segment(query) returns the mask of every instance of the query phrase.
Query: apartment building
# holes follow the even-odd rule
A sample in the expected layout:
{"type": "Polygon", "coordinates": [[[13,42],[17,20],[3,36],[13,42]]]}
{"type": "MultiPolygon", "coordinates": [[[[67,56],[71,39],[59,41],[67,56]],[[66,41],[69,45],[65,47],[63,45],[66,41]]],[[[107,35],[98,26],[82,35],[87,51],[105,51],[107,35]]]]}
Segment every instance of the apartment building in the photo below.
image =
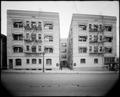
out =
{"type": "Polygon", "coordinates": [[[88,14],[73,14],[71,23],[69,32],[68,41],[68,61],[70,65],[71,65],[73,69],[76,69],[82,67],[103,67],[108,61],[113,62],[115,57],[116,57],[116,17],[112,16],[91,15],[88,14]]]}
{"type": "Polygon", "coordinates": [[[68,55],[67,52],[68,52],[67,47],[68,49],[67,44],[67,39],[61,39],[60,42],[60,65],[62,65],[62,67],[68,67],[68,66],[67,62],[68,64],[67,59],[68,58],[67,55],[68,55]]]}
{"type": "Polygon", "coordinates": [[[16,10],[7,10],[7,59],[8,61],[7,66],[8,64],[7,68],[12,69],[29,69],[50,70],[59,69],[59,47],[60,37],[59,18],[59,14],[54,12],[44,12],[34,11],[16,10]]]}

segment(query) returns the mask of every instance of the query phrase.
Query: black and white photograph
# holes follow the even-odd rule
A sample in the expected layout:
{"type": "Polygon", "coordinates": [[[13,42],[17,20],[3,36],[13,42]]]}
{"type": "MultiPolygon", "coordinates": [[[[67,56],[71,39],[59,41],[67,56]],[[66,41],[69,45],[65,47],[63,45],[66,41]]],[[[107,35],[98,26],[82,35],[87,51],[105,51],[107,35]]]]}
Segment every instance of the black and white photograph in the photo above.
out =
{"type": "Polygon", "coordinates": [[[118,94],[119,68],[120,70],[119,63],[119,1],[1,1],[1,44],[0,49],[1,55],[0,59],[1,61],[0,65],[1,75],[1,97],[6,96],[70,96],[114,96],[118,94]]]}

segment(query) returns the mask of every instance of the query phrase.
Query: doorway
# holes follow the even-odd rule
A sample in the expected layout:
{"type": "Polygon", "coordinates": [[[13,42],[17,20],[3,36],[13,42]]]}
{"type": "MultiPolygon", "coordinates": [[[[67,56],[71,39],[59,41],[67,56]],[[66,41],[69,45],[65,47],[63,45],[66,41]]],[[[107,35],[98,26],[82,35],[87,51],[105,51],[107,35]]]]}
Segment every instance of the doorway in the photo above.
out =
{"type": "Polygon", "coordinates": [[[69,68],[67,62],[68,61],[61,61],[60,64],[61,69],[64,68],[70,69],[69,68]]]}
{"type": "Polygon", "coordinates": [[[13,69],[13,59],[9,59],[9,69],[13,69]]]}

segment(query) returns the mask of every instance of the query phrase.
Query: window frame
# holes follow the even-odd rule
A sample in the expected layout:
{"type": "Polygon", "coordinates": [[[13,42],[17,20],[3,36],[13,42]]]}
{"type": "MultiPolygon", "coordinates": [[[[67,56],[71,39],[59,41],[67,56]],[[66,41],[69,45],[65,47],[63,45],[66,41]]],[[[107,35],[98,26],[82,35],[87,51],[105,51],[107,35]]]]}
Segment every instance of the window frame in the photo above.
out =
{"type": "Polygon", "coordinates": [[[26,64],[30,64],[30,59],[26,59],[26,64]]]}
{"type": "Polygon", "coordinates": [[[98,58],[94,58],[94,64],[98,64],[98,58]]]}
{"type": "Polygon", "coordinates": [[[35,46],[31,46],[31,51],[34,53],[38,52],[37,51],[37,47],[35,46]]]}
{"type": "Polygon", "coordinates": [[[19,46],[13,46],[13,52],[16,53],[23,53],[23,47],[19,46]]]}
{"type": "Polygon", "coordinates": [[[18,59],[15,59],[15,63],[17,64],[14,65],[18,66],[21,66],[22,65],[22,61],[19,57],[18,59]],[[19,64],[18,65],[18,63],[19,63],[19,64]]]}
{"type": "Polygon", "coordinates": [[[42,64],[42,59],[39,59],[39,64],[42,64]]]}
{"type": "Polygon", "coordinates": [[[87,53],[87,47],[79,47],[78,49],[79,53],[87,53]]]}
{"type": "Polygon", "coordinates": [[[86,63],[86,59],[85,58],[81,58],[80,61],[81,64],[85,64],[86,63]]]}
{"type": "Polygon", "coordinates": [[[46,58],[46,65],[47,65],[52,65],[52,59],[48,58],[47,60],[46,58]],[[49,63],[50,63],[51,64],[49,64],[49,63]]]}
{"type": "Polygon", "coordinates": [[[37,61],[34,57],[32,60],[32,64],[37,64],[37,61]]]}

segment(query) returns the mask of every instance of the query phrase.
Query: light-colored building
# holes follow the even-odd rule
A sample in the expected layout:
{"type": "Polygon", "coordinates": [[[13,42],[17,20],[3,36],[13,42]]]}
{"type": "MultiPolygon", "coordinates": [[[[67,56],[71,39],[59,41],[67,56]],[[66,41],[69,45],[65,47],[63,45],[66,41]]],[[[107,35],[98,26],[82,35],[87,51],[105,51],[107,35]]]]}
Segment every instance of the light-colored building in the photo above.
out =
{"type": "Polygon", "coordinates": [[[54,12],[44,12],[34,11],[16,10],[8,10],[7,13],[7,59],[8,61],[7,66],[8,64],[7,68],[12,69],[36,69],[43,70],[50,70],[59,69],[59,49],[60,35],[59,14],[54,12]]]}
{"type": "Polygon", "coordinates": [[[61,39],[60,42],[60,65],[62,65],[62,67],[68,67],[67,60],[68,57],[66,56],[68,55],[67,52],[68,52],[67,47],[68,49],[67,44],[67,39],[61,39]]]}
{"type": "Polygon", "coordinates": [[[73,14],[71,23],[69,32],[68,41],[68,60],[69,64],[74,68],[72,69],[77,69],[81,67],[103,67],[107,60],[112,62],[116,56],[116,17],[112,16],[91,15],[87,14],[73,14]]]}

